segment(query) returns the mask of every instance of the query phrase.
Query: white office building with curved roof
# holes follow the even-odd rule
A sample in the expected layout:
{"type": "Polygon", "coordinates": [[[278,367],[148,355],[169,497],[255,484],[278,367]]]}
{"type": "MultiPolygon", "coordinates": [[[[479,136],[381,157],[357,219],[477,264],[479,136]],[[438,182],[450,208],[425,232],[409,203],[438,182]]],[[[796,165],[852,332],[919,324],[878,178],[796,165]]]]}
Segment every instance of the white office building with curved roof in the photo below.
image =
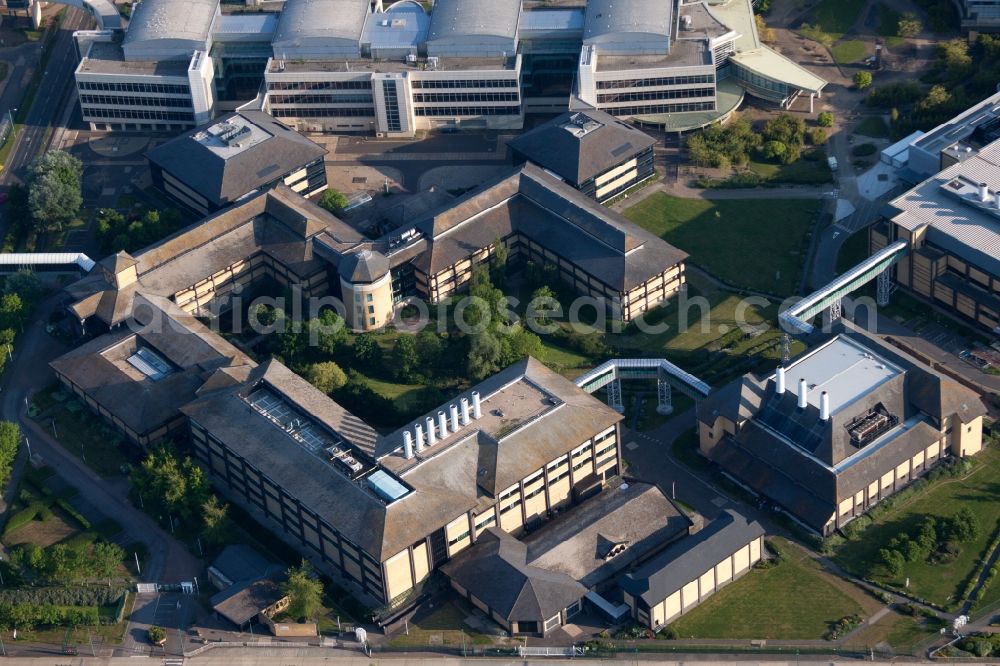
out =
{"type": "Polygon", "coordinates": [[[286,0],[281,13],[221,15],[218,0],[141,0],[126,33],[95,30],[77,37],[85,58],[76,72],[84,118],[96,129],[173,129],[194,126],[257,96],[254,105],[304,132],[359,132],[390,136],[413,136],[415,132],[440,128],[520,129],[526,113],[593,109],[674,131],[685,131],[728,119],[747,93],[785,108],[806,94],[812,102],[827,82],[759,42],[751,0],[588,0],[585,5],[525,9],[524,0],[437,0],[429,7],[413,0],[384,5],[382,0],[286,0]],[[242,88],[247,98],[234,97],[227,76],[252,70],[242,88]]]}

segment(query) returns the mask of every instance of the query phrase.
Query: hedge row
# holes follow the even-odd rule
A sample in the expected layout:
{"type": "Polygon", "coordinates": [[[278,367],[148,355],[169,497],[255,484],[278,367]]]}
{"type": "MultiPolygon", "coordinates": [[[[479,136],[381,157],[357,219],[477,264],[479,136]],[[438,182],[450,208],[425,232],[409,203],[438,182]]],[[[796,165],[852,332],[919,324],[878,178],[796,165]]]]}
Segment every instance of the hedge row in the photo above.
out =
{"type": "Polygon", "coordinates": [[[80,524],[85,531],[91,529],[91,523],[76,509],[65,499],[59,496],[55,501],[58,506],[80,524]]]}
{"type": "Polygon", "coordinates": [[[4,531],[4,536],[8,535],[19,528],[29,523],[39,517],[44,521],[47,517],[51,517],[51,511],[45,501],[35,501],[30,503],[27,507],[10,516],[4,531]]]}
{"type": "Polygon", "coordinates": [[[14,589],[0,589],[0,604],[25,604],[42,605],[46,604],[64,606],[105,606],[115,603],[124,595],[126,590],[120,587],[112,588],[101,586],[86,587],[78,586],[76,587],[34,587],[14,589]]]}
{"type": "Polygon", "coordinates": [[[36,626],[93,626],[101,623],[97,606],[60,606],[52,604],[12,604],[0,603],[0,627],[9,628],[28,628],[36,626]]]}

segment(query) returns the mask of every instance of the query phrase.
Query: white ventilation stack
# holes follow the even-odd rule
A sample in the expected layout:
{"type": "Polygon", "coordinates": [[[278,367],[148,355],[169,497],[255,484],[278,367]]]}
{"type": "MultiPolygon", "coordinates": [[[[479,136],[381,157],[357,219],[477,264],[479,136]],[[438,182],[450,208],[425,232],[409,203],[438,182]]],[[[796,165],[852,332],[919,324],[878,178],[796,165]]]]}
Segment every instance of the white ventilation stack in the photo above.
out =
{"type": "Polygon", "coordinates": [[[437,416],[438,422],[439,436],[443,439],[447,438],[448,432],[448,424],[447,417],[444,411],[438,411],[437,416]]]}
{"type": "Polygon", "coordinates": [[[784,367],[778,367],[776,371],[776,386],[775,390],[776,394],[780,395],[784,393],[786,389],[786,380],[785,371],[784,367]]]}
{"type": "Polygon", "coordinates": [[[828,421],[830,417],[830,399],[827,391],[822,391],[820,398],[820,419],[823,421],[828,421]]]}
{"type": "Polygon", "coordinates": [[[404,450],[404,457],[407,459],[411,459],[414,457],[414,453],[412,433],[408,430],[403,432],[404,450]]]}
{"type": "Polygon", "coordinates": [[[1000,190],[998,190],[995,194],[995,205],[997,209],[1000,209],[1000,190]]]}
{"type": "Polygon", "coordinates": [[[473,391],[471,395],[472,395],[472,413],[474,419],[479,419],[482,417],[481,404],[481,397],[479,391],[473,391]]]}
{"type": "Polygon", "coordinates": [[[469,424],[470,420],[470,407],[469,402],[467,398],[462,398],[460,402],[461,406],[461,425],[464,426],[469,424]]]}
{"type": "Polygon", "coordinates": [[[422,425],[418,423],[414,425],[415,432],[416,448],[416,452],[419,453],[423,451],[424,445],[424,439],[422,425]]]}
{"type": "Polygon", "coordinates": [[[427,446],[432,446],[436,444],[437,437],[435,433],[435,425],[433,417],[427,416],[425,422],[427,441],[427,446]]]}
{"type": "Polygon", "coordinates": [[[808,402],[808,384],[805,378],[800,378],[798,386],[798,409],[806,409],[808,402]]]}
{"type": "Polygon", "coordinates": [[[452,432],[457,432],[460,428],[459,417],[459,413],[457,404],[451,404],[449,408],[450,411],[451,429],[452,432]]]}
{"type": "Polygon", "coordinates": [[[983,203],[987,203],[989,200],[989,189],[987,183],[979,183],[979,195],[980,199],[983,203]]]}

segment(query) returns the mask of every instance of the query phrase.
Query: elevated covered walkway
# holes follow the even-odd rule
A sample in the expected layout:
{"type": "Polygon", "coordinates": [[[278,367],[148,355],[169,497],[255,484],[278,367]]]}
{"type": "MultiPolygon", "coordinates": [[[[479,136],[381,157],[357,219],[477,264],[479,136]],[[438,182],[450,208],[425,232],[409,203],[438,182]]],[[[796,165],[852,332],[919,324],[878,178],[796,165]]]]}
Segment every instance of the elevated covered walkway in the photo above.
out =
{"type": "Polygon", "coordinates": [[[619,411],[623,411],[624,407],[621,396],[620,379],[657,379],[658,412],[665,414],[673,412],[671,381],[676,381],[691,393],[699,397],[708,395],[711,389],[708,384],[664,359],[635,359],[628,358],[610,360],[576,378],[575,384],[586,392],[590,393],[607,386],[609,405],[619,411]]]}
{"type": "Polygon", "coordinates": [[[40,268],[52,270],[58,270],[61,266],[70,269],[74,266],[82,272],[89,272],[96,263],[84,253],[0,253],[0,272],[15,272],[23,269],[40,268]]]}
{"type": "Polygon", "coordinates": [[[904,241],[896,241],[875,253],[835,279],[802,299],[779,315],[779,320],[785,333],[810,334],[815,330],[810,321],[825,310],[830,310],[832,319],[840,319],[842,298],[874,279],[878,277],[877,301],[879,305],[887,305],[892,286],[889,268],[907,253],[908,247],[904,241]]]}

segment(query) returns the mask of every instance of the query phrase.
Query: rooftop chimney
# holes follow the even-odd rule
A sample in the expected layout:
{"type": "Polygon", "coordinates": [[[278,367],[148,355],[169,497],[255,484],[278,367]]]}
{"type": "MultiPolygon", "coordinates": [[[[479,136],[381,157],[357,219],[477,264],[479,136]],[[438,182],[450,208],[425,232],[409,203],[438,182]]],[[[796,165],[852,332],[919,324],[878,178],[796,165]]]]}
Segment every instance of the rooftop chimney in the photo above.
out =
{"type": "Polygon", "coordinates": [[[422,425],[418,422],[414,427],[415,431],[416,449],[417,453],[422,452],[424,447],[424,439],[422,425]]]}
{"type": "Polygon", "coordinates": [[[462,398],[460,402],[461,408],[461,425],[463,426],[467,425],[470,421],[470,409],[469,402],[467,398],[462,398]]]}
{"type": "Polygon", "coordinates": [[[798,386],[798,409],[806,409],[808,402],[808,384],[805,378],[800,378],[798,386]]]}
{"type": "Polygon", "coordinates": [[[776,373],[775,382],[776,380],[776,394],[780,395],[784,393],[786,389],[785,367],[778,367],[776,373]]]}
{"type": "Polygon", "coordinates": [[[450,412],[451,426],[451,432],[457,432],[460,428],[458,406],[455,404],[451,404],[449,408],[450,412]]]}
{"type": "Polygon", "coordinates": [[[989,201],[989,191],[988,184],[984,182],[979,184],[979,196],[981,201],[985,203],[989,201]]]}
{"type": "Polygon", "coordinates": [[[412,459],[414,455],[412,436],[411,432],[407,430],[403,432],[404,448],[404,457],[407,459],[412,459]]]}
{"type": "Polygon", "coordinates": [[[433,417],[427,416],[425,428],[426,426],[427,444],[429,446],[433,446],[436,442],[435,426],[433,417]]]}
{"type": "Polygon", "coordinates": [[[481,406],[481,399],[479,391],[473,391],[471,395],[472,395],[472,399],[473,419],[479,419],[482,417],[481,406]]]}
{"type": "Polygon", "coordinates": [[[820,401],[820,418],[823,422],[829,420],[830,416],[830,401],[828,392],[824,390],[821,392],[820,401]]]}
{"type": "Polygon", "coordinates": [[[438,411],[437,416],[438,422],[439,434],[442,439],[446,438],[448,434],[448,424],[447,417],[444,411],[438,411]]]}

